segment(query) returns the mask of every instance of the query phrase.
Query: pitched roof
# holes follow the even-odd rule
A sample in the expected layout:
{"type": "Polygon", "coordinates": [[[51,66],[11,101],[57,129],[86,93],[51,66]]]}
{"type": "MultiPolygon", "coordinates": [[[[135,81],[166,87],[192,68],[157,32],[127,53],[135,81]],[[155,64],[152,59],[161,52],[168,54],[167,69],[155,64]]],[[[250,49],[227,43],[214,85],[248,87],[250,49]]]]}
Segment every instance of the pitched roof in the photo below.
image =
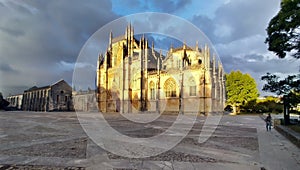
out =
{"type": "Polygon", "coordinates": [[[50,85],[46,85],[48,86],[44,86],[40,87],[34,86],[24,91],[25,92],[35,91],[38,90],[50,88],[50,85]]]}
{"type": "Polygon", "coordinates": [[[61,79],[60,80],[50,85],[40,87],[34,86],[26,90],[24,90],[24,92],[28,92],[33,91],[44,89],[50,88],[50,87],[62,82],[67,83],[65,84],[69,84],[64,81],[66,80],[61,79]]]}

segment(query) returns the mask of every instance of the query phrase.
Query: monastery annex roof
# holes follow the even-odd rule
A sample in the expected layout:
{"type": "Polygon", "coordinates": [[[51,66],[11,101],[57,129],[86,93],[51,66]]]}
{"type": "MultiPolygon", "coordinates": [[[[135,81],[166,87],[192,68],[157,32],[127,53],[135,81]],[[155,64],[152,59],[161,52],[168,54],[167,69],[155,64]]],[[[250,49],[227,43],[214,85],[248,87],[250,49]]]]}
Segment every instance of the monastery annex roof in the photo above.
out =
{"type": "Polygon", "coordinates": [[[40,87],[34,86],[26,90],[23,91],[25,92],[36,91],[37,90],[46,89],[50,88],[50,87],[62,82],[66,83],[65,80],[62,79],[50,85],[40,87]]]}
{"type": "Polygon", "coordinates": [[[24,91],[25,92],[35,91],[38,90],[50,88],[50,85],[46,85],[48,86],[44,86],[40,87],[34,86],[24,91]]]}

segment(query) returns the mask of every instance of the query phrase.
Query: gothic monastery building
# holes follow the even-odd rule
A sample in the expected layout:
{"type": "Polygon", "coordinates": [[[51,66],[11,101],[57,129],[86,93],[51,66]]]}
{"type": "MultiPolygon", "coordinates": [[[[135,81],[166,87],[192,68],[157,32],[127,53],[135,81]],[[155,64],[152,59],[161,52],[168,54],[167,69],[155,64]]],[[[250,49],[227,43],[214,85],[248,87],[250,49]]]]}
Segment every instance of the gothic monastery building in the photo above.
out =
{"type": "Polygon", "coordinates": [[[217,62],[215,56],[211,55],[209,47],[206,44],[203,49],[198,47],[198,43],[193,47],[189,47],[184,43],[181,47],[175,48],[171,46],[168,52],[164,55],[160,52],[154,51],[154,44],[149,45],[148,40],[143,36],[138,39],[134,36],[134,30],[132,26],[128,25],[124,35],[114,37],[111,31],[109,38],[109,43],[106,53],[99,55],[97,66],[97,79],[96,77],[98,109],[102,112],[107,112],[136,113],[147,111],[147,112],[170,113],[187,113],[206,114],[223,111],[225,100],[224,73],[223,67],[219,61],[217,62]]]}
{"type": "MultiPolygon", "coordinates": [[[[12,110],[36,111],[41,111],[45,112],[52,111],[74,111],[73,101],[72,96],[72,89],[70,85],[65,81],[61,79],[53,84],[41,87],[34,86],[26,90],[21,94],[8,96],[6,99],[9,103],[9,109],[12,110]]],[[[73,93],[76,94],[76,92],[73,93]]]]}
{"type": "Polygon", "coordinates": [[[54,83],[54,84],[42,87],[37,87],[35,86],[29,89],[24,91],[22,99],[22,110],[27,111],[72,111],[73,109],[72,96],[72,89],[64,80],[60,80],[60,81],[54,83]]]}

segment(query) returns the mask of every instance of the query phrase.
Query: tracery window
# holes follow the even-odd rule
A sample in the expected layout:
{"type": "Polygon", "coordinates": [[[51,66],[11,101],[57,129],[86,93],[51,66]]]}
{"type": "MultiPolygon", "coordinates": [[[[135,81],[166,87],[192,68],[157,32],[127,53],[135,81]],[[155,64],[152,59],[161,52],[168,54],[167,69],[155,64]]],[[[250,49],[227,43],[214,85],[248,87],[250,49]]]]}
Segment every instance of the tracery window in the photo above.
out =
{"type": "Polygon", "coordinates": [[[192,96],[196,96],[196,86],[190,86],[190,91],[189,95],[192,96]]]}
{"type": "Polygon", "coordinates": [[[164,84],[164,88],[166,98],[167,97],[176,97],[176,83],[174,79],[173,78],[169,78],[169,80],[168,78],[164,84]]]}
{"type": "Polygon", "coordinates": [[[189,80],[189,86],[190,84],[189,92],[189,96],[196,96],[196,89],[197,89],[195,81],[193,77],[190,77],[189,80]]]}
{"type": "Polygon", "coordinates": [[[154,100],[156,98],[155,95],[156,95],[155,90],[155,84],[152,80],[149,85],[150,87],[150,99],[154,100]]]}

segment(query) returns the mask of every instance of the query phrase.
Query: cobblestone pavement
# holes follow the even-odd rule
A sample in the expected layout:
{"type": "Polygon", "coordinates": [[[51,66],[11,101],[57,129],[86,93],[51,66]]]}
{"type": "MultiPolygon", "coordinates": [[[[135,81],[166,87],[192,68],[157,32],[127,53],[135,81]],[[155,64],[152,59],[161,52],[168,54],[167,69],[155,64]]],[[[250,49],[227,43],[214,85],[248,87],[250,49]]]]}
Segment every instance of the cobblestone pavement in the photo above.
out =
{"type": "MultiPolygon", "coordinates": [[[[76,113],[72,112],[0,112],[0,170],[9,169],[16,169],[57,170],[66,169],[68,170],[87,169],[164,169],[261,169],[263,165],[260,159],[259,146],[257,128],[257,121],[263,121],[256,116],[223,116],[219,125],[211,137],[205,143],[198,143],[199,134],[205,120],[203,116],[198,117],[191,131],[180,143],[170,150],[161,154],[147,158],[128,158],[113,154],[104,150],[93,142],[85,133],[77,119],[76,113]]],[[[123,118],[116,115],[107,115],[106,118],[112,127],[124,134],[135,137],[150,137],[164,132],[174,121],[177,117],[165,115],[153,122],[144,124],[140,123],[133,123],[123,118]]]]}

